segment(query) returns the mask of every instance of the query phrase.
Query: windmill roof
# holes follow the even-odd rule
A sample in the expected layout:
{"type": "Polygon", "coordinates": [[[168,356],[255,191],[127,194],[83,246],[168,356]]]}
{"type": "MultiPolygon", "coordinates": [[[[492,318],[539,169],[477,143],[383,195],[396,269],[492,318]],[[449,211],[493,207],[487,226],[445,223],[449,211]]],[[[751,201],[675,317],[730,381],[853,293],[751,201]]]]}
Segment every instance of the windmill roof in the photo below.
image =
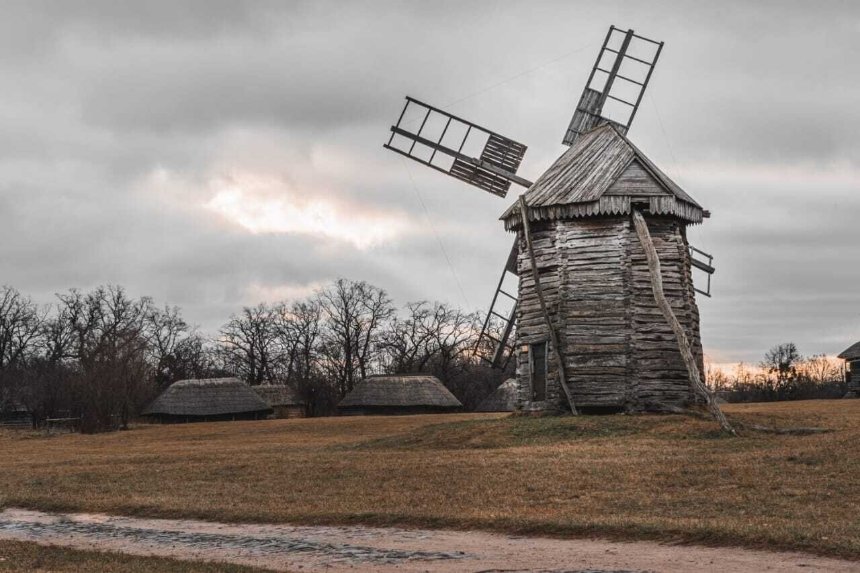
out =
{"type": "MultiPolygon", "coordinates": [[[[675,214],[699,223],[703,214],[701,206],[663,172],[640,150],[612,124],[603,124],[584,134],[543,173],[525,194],[525,200],[530,209],[530,220],[576,216],[629,213],[631,196],[638,195],[635,186],[628,192],[613,192],[610,197],[606,194],[632,164],[638,163],[645,176],[663,191],[663,197],[652,197],[652,211],[661,214],[675,214]],[[562,209],[571,206],[576,209],[562,209]]],[[[505,211],[501,218],[505,220],[509,228],[519,224],[519,205],[515,203],[505,211]]]]}
{"type": "Polygon", "coordinates": [[[849,347],[837,356],[838,358],[846,360],[852,360],[860,358],[860,342],[857,342],[849,347]]]}
{"type": "Polygon", "coordinates": [[[503,383],[477,406],[476,411],[481,412],[505,412],[514,411],[516,406],[517,392],[517,381],[513,378],[509,378],[503,383]]]}
{"type": "Polygon", "coordinates": [[[237,378],[218,378],[216,379],[193,379],[177,381],[164,390],[144,411],[144,415],[209,416],[267,411],[272,408],[246,384],[237,378]]]}
{"type": "Polygon", "coordinates": [[[462,407],[461,403],[441,382],[438,378],[428,375],[394,375],[392,376],[371,376],[357,383],[352,391],[345,396],[338,405],[339,408],[374,406],[387,407],[416,407],[420,406],[452,408],[462,407]]]}
{"type": "Polygon", "coordinates": [[[272,384],[263,384],[261,385],[253,386],[252,390],[260,396],[270,406],[280,406],[299,405],[303,403],[296,392],[290,386],[282,384],[278,385],[272,384]]]}

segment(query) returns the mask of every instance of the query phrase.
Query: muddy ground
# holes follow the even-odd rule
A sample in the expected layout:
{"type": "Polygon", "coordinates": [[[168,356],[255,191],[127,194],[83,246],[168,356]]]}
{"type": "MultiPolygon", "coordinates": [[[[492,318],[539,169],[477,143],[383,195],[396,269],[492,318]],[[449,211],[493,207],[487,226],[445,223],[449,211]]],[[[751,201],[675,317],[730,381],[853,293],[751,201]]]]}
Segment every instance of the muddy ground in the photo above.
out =
{"type": "Polygon", "coordinates": [[[0,538],[140,555],[155,555],[191,560],[219,561],[258,566],[274,570],[336,573],[349,571],[408,572],[559,572],[601,573],[654,572],[730,572],[793,571],[839,572],[860,571],[860,563],[795,553],[769,552],[732,548],[713,548],[645,542],[626,543],[603,540],[574,539],[570,540],[524,537],[470,531],[416,530],[354,526],[335,527],[216,523],[191,520],[144,519],[96,514],[55,514],[17,509],[0,511],[0,538]]]}

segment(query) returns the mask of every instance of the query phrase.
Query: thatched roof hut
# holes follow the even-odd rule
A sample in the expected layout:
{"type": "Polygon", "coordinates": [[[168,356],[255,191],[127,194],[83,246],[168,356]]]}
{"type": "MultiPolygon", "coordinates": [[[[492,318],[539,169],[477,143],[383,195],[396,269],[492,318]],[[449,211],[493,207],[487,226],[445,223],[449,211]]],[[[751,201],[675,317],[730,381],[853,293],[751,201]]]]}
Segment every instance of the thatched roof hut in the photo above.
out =
{"type": "Polygon", "coordinates": [[[510,378],[505,381],[483,400],[478,405],[475,411],[480,412],[511,412],[515,410],[517,399],[517,382],[516,378],[510,378]]]}
{"type": "Polygon", "coordinates": [[[215,379],[194,379],[177,381],[164,390],[144,411],[143,415],[165,422],[175,422],[250,419],[266,418],[272,411],[271,407],[246,384],[237,378],[219,378],[215,379]]]}
{"type": "Polygon", "coordinates": [[[838,358],[845,360],[846,376],[847,390],[845,398],[860,398],[860,342],[857,342],[839,354],[838,358]]]}
{"type": "Polygon", "coordinates": [[[427,375],[382,375],[371,376],[357,383],[352,391],[345,396],[338,405],[338,409],[341,413],[351,415],[374,414],[408,414],[450,412],[462,409],[462,404],[436,377],[427,375]]]}
{"type": "MultiPolygon", "coordinates": [[[[693,391],[676,336],[656,303],[644,248],[631,218],[634,211],[642,215],[660,260],[665,295],[689,341],[694,359],[702,371],[702,352],[686,227],[701,222],[708,213],[611,124],[604,124],[581,136],[525,193],[530,232],[544,298],[561,347],[567,384],[576,405],[586,412],[637,411],[684,405],[693,399],[693,391]]],[[[540,305],[519,205],[514,203],[501,217],[507,229],[518,234],[517,270],[520,277],[515,348],[519,403],[525,410],[562,410],[568,407],[547,322],[540,305]]]]}
{"type": "Polygon", "coordinates": [[[298,394],[292,387],[282,384],[261,384],[251,388],[273,409],[275,418],[285,418],[304,417],[305,411],[304,403],[300,398],[298,394]]]}

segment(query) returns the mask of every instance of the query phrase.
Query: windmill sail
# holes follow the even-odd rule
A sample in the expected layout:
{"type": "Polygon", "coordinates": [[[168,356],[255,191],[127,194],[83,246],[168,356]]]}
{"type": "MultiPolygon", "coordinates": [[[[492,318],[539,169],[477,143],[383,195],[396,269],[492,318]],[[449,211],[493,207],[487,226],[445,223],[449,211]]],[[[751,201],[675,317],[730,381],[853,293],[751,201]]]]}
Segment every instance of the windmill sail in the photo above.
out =
{"type": "Polygon", "coordinates": [[[506,290],[506,279],[518,276],[517,262],[518,246],[515,240],[501,275],[488,312],[475,345],[474,353],[495,368],[505,368],[513,355],[513,348],[509,343],[515,322],[518,300],[517,296],[506,290]]]}
{"type": "Polygon", "coordinates": [[[635,116],[664,44],[635,34],[633,30],[623,31],[611,25],[563,139],[565,145],[571,146],[580,135],[603,123],[613,123],[625,135],[635,116]]]}
{"type": "Polygon", "coordinates": [[[391,135],[384,147],[446,174],[498,196],[505,197],[512,182],[528,188],[532,182],[515,175],[527,148],[525,145],[468,121],[407,96],[405,104],[396,125],[391,127],[391,135]]]}

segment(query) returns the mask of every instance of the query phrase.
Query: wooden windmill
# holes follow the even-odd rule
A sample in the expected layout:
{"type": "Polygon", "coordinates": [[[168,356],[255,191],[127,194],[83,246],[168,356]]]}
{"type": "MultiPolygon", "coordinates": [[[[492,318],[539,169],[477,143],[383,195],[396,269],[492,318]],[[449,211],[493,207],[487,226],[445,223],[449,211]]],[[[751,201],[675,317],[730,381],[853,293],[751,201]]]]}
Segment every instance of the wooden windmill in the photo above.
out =
{"type": "Polygon", "coordinates": [[[701,385],[702,352],[694,290],[710,296],[711,257],[687,245],[686,225],[699,223],[710,215],[626,138],[664,44],[612,26],[608,32],[563,139],[570,148],[534,183],[516,174],[527,146],[408,96],[386,148],[503,198],[514,183],[529,190],[502,215],[506,228],[518,235],[495,292],[481,338],[491,337],[496,351],[485,359],[499,367],[516,360],[519,406],[531,410],[639,411],[681,406],[693,401],[701,385]],[[696,290],[691,281],[694,266],[707,274],[707,288],[696,290]],[[509,273],[520,277],[517,296],[502,287],[509,273]],[[492,319],[504,322],[501,336],[492,336],[489,326],[492,319]],[[499,310],[501,300],[513,301],[507,313],[499,310]]]}

